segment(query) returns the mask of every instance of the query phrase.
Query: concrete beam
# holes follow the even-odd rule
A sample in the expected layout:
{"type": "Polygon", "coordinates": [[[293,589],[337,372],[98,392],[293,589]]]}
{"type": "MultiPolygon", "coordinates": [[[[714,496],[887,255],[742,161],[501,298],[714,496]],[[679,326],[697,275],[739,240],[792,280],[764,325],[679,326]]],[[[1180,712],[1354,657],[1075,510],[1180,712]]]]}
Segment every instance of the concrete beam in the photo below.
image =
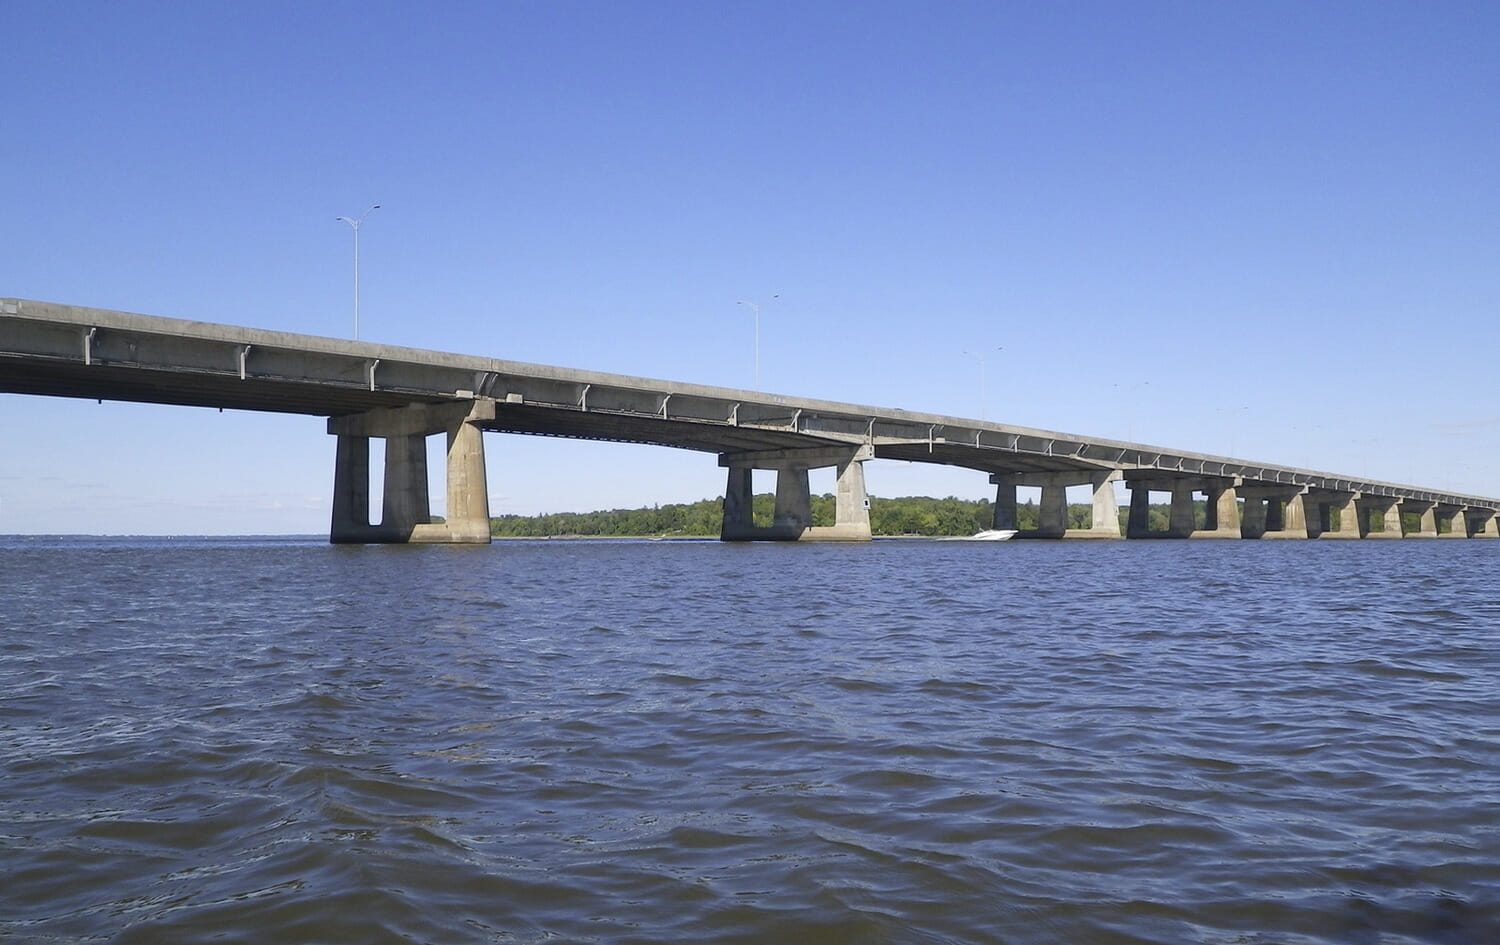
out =
{"type": "Polygon", "coordinates": [[[874,458],[874,451],[868,444],[849,447],[816,447],[804,449],[789,449],[748,451],[720,454],[719,466],[732,468],[775,469],[787,467],[800,467],[804,469],[838,466],[850,461],[862,462],[874,458]]]}
{"type": "Polygon", "coordinates": [[[469,401],[429,404],[412,404],[400,407],[375,409],[364,413],[329,418],[326,431],[331,435],[346,436],[383,437],[417,435],[426,436],[447,432],[460,423],[491,421],[495,419],[495,401],[487,397],[469,401]]]}

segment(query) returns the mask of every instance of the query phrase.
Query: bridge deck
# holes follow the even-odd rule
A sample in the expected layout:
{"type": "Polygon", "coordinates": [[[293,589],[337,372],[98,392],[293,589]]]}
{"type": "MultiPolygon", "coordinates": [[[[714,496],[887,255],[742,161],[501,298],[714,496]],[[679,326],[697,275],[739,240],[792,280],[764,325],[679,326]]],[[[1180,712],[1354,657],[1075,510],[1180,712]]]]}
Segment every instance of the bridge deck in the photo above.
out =
{"type": "Polygon", "coordinates": [[[337,417],[383,408],[494,398],[496,418],[481,425],[496,431],[651,444],[723,454],[867,443],[876,457],[956,466],[994,473],[1123,471],[1128,475],[1234,477],[1249,485],[1288,486],[1500,511],[1500,500],[1272,464],[948,416],[760,393],[493,359],[13,299],[0,299],[0,392],[212,407],[337,417]]]}

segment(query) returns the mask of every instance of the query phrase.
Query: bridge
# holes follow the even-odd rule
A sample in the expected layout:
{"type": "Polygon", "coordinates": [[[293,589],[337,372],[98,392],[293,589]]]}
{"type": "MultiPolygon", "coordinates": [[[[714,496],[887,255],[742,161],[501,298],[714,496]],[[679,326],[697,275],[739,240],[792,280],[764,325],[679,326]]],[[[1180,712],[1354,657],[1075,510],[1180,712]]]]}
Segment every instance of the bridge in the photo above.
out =
{"type": "Polygon", "coordinates": [[[947,416],[730,389],[16,299],[0,299],[0,392],[325,416],[336,443],[331,542],[488,542],[491,538],[482,432],[491,431],[658,445],[714,454],[727,475],[722,532],[724,540],[868,540],[871,536],[863,463],[876,458],[951,465],[986,473],[997,488],[993,527],[1016,528],[1017,488],[1040,489],[1039,525],[1019,538],[1250,538],[1254,539],[1500,537],[1500,500],[1237,459],[947,416]],[[436,522],[430,512],[426,438],[446,434],[446,515],[436,522]],[[837,470],[835,524],[813,526],[808,471],[828,467],[837,470]],[[752,471],[775,470],[777,482],[773,522],[757,525],[751,514],[752,471]],[[370,521],[370,438],[385,441],[381,521],[370,521]],[[1093,499],[1090,527],[1069,528],[1066,489],[1087,486],[1093,499]],[[1153,493],[1170,495],[1169,527],[1153,532],[1148,513],[1153,493]],[[1126,529],[1120,527],[1115,484],[1123,480],[1131,495],[1126,529]],[[1403,533],[1403,513],[1414,513],[1420,527],[1403,533]],[[1197,495],[1207,504],[1201,528],[1193,509],[1197,495]]]}

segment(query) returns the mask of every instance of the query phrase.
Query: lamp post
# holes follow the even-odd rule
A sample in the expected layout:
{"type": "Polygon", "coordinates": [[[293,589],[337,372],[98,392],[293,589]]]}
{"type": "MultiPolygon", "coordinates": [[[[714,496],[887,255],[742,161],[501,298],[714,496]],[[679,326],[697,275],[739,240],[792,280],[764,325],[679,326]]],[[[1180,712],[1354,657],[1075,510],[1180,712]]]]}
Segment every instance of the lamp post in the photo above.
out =
{"type": "Polygon", "coordinates": [[[1236,407],[1225,407],[1215,408],[1217,413],[1229,415],[1227,419],[1229,448],[1228,455],[1232,458],[1235,451],[1235,436],[1238,414],[1247,411],[1251,408],[1247,405],[1236,407]]]}
{"type": "Polygon", "coordinates": [[[336,217],[337,221],[345,222],[350,225],[353,231],[354,243],[354,306],[353,335],[355,341],[359,339],[359,229],[367,216],[372,212],[379,209],[381,205],[372,205],[361,215],[357,219],[343,216],[336,217]]]}
{"type": "Polygon", "coordinates": [[[986,371],[986,360],[993,353],[1003,350],[1003,346],[997,346],[992,349],[986,349],[978,351],[964,351],[964,355],[976,358],[979,362],[980,368],[980,399],[981,403],[980,420],[987,420],[986,371]]]}
{"type": "MultiPolygon", "coordinates": [[[[737,303],[749,306],[754,314],[754,375],[755,391],[760,392],[759,354],[760,348],[759,318],[760,304],[740,299],[737,303]]],[[[771,296],[771,301],[779,300],[779,294],[771,296]]]]}
{"type": "Polygon", "coordinates": [[[1120,391],[1126,400],[1127,416],[1127,441],[1134,441],[1133,427],[1137,404],[1134,396],[1134,392],[1145,386],[1150,386],[1150,381],[1142,381],[1134,384],[1124,385],[1117,383],[1111,385],[1113,389],[1120,391]]]}

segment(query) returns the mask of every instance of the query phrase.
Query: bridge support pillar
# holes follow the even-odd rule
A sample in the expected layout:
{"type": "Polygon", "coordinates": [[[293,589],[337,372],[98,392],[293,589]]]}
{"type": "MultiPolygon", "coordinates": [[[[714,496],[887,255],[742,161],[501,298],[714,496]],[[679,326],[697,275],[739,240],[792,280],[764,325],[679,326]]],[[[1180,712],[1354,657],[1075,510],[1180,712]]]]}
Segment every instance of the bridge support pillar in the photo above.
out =
{"type": "Polygon", "coordinates": [[[1038,511],[1038,528],[1026,537],[1061,539],[1067,530],[1067,511],[1066,484],[1055,475],[1047,475],[1040,478],[1041,499],[1038,511]]]}
{"type": "Polygon", "coordinates": [[[1150,489],[1144,485],[1138,487],[1133,481],[1129,486],[1131,498],[1127,527],[1127,537],[1131,539],[1140,539],[1150,537],[1150,489]]]}
{"type": "Polygon", "coordinates": [[[1092,491],[1091,502],[1091,525],[1088,535],[1080,535],[1076,537],[1096,537],[1108,539],[1122,539],[1115,483],[1122,479],[1122,473],[1117,470],[1097,472],[1091,475],[1090,482],[1092,491]]]}
{"type": "Polygon", "coordinates": [[[1409,533],[1405,533],[1403,537],[1412,538],[1438,538],[1436,519],[1436,504],[1432,502],[1406,499],[1398,503],[1399,514],[1414,513],[1419,516],[1419,523],[1417,529],[1409,533]]]}
{"type": "Polygon", "coordinates": [[[1243,511],[1241,521],[1241,535],[1245,538],[1259,538],[1265,535],[1268,525],[1268,501],[1264,496],[1247,495],[1244,500],[1243,511]]]}
{"type": "Polygon", "coordinates": [[[1401,510],[1395,497],[1377,496],[1366,496],[1355,503],[1361,536],[1370,539],[1395,539],[1403,537],[1401,518],[1401,510]],[[1382,529],[1377,531],[1370,527],[1372,513],[1380,513],[1382,529]]]}
{"type": "MultiPolygon", "coordinates": [[[[1367,524],[1361,527],[1361,516],[1358,503],[1359,493],[1324,490],[1310,490],[1299,497],[1301,506],[1301,516],[1305,523],[1308,538],[1341,539],[1361,539],[1368,530],[1367,524]],[[1335,512],[1338,512],[1338,528],[1333,525],[1335,512]]],[[[1294,509],[1294,502],[1288,502],[1288,510],[1294,509]]],[[[1288,529],[1293,527],[1289,522],[1288,529]]]]}
{"type": "Polygon", "coordinates": [[[1438,537],[1444,539],[1469,538],[1468,521],[1464,507],[1451,505],[1437,505],[1436,510],[1437,526],[1439,530],[1438,537]],[[1445,522],[1449,526],[1447,531],[1440,530],[1445,522]]]}
{"type": "Polygon", "coordinates": [[[1298,487],[1240,486],[1237,491],[1245,501],[1241,536],[1248,539],[1307,539],[1301,492],[1298,487]]]}
{"type": "Polygon", "coordinates": [[[1365,537],[1368,531],[1368,522],[1359,505],[1360,494],[1356,493],[1330,493],[1324,507],[1328,516],[1323,533],[1318,537],[1332,539],[1357,539],[1365,537]],[[1333,511],[1338,513],[1338,528],[1332,526],[1333,511]]]}
{"type": "Polygon", "coordinates": [[[1168,537],[1176,538],[1190,538],[1194,530],[1195,520],[1192,495],[1194,491],[1192,481],[1179,479],[1172,482],[1168,537]]]}
{"type": "Polygon", "coordinates": [[[721,539],[727,541],[867,541],[871,539],[868,502],[862,463],[874,455],[868,446],[857,447],[780,450],[720,455],[720,463],[728,471],[721,539]],[[813,526],[808,469],[836,466],[835,525],[813,526]],[[756,468],[776,470],[777,484],[772,525],[759,527],[754,523],[752,472],[756,468]]]}
{"type": "Polygon", "coordinates": [[[1241,538],[1242,534],[1236,480],[1228,478],[1164,475],[1154,472],[1148,475],[1127,476],[1127,484],[1131,491],[1131,508],[1127,530],[1129,538],[1241,538]],[[1171,493],[1168,526],[1166,532],[1153,532],[1150,528],[1150,495],[1152,491],[1166,491],[1171,493]],[[1204,529],[1197,529],[1193,494],[1201,491],[1206,497],[1204,529]]]}
{"type": "Polygon", "coordinates": [[[1026,473],[996,473],[989,478],[997,487],[993,523],[995,529],[1016,529],[1016,490],[1018,486],[1040,487],[1041,493],[1038,528],[1019,532],[1017,538],[1084,539],[1121,539],[1118,507],[1114,484],[1122,477],[1118,470],[1080,470],[1075,472],[1026,473]],[[1091,519],[1089,528],[1068,528],[1067,487],[1087,484],[1091,489],[1091,519]]]}
{"type": "Polygon", "coordinates": [[[1298,539],[1302,538],[1311,539],[1319,537],[1325,529],[1326,518],[1323,507],[1313,496],[1306,491],[1292,496],[1285,502],[1283,528],[1281,537],[1298,539]]]}
{"type": "Polygon", "coordinates": [[[1493,510],[1487,509],[1470,509],[1467,516],[1469,523],[1469,536],[1475,538],[1500,538],[1500,521],[1493,510]]]}
{"type": "Polygon", "coordinates": [[[482,432],[477,422],[494,419],[494,401],[479,400],[445,404],[415,405],[329,419],[329,432],[338,438],[330,541],[334,543],[489,543],[489,515],[482,432]],[[446,473],[446,522],[432,522],[429,505],[426,436],[436,433],[447,434],[446,473]],[[369,440],[379,436],[386,441],[382,517],[379,525],[369,522],[369,440]]]}
{"type": "Polygon", "coordinates": [[[1016,484],[1010,476],[991,475],[991,484],[997,484],[996,498],[993,508],[992,527],[997,530],[1018,530],[1016,491],[1016,484]]]}
{"type": "Polygon", "coordinates": [[[1243,537],[1243,530],[1238,493],[1235,484],[1209,480],[1204,490],[1207,498],[1205,529],[1192,533],[1192,538],[1213,538],[1236,539],[1243,537]]]}

